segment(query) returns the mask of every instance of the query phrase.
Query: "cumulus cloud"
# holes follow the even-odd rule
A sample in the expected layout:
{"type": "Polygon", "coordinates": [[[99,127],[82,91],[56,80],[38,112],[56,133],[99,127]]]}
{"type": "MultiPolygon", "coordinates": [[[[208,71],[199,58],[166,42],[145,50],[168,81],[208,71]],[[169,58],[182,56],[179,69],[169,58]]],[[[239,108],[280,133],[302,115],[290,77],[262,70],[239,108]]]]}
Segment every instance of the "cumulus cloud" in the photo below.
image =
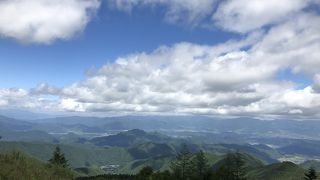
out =
{"type": "Polygon", "coordinates": [[[223,2],[222,2],[213,16],[214,21],[220,26],[227,30],[239,32],[243,33],[251,31],[262,27],[266,25],[277,23],[289,18],[306,7],[315,1],[309,0],[254,0],[250,1],[242,0],[228,0],[223,2]]]}
{"type": "Polygon", "coordinates": [[[180,43],[170,47],[163,46],[150,53],[139,53],[118,58],[114,63],[105,65],[91,74],[84,80],[63,88],[58,95],[63,97],[59,106],[70,111],[91,112],[135,112],[148,113],[152,112],[165,113],[248,115],[264,115],[295,116],[312,118],[318,116],[319,100],[320,94],[314,90],[318,82],[319,57],[320,43],[320,33],[319,17],[315,14],[302,14],[298,17],[274,26],[266,33],[252,33],[247,37],[239,41],[230,41],[219,45],[209,46],[186,43],[180,43]],[[315,83],[314,87],[309,86],[299,90],[294,80],[283,81],[276,78],[277,72],[289,68],[294,73],[300,73],[306,76],[315,77],[315,83]]]}
{"type": "Polygon", "coordinates": [[[2,0],[0,3],[0,35],[6,37],[13,38],[26,43],[43,43],[48,44],[58,39],[67,40],[83,30],[92,17],[95,12],[100,6],[100,0],[2,0]]]}
{"type": "MultiPolygon", "coordinates": [[[[309,1],[303,1],[294,0],[290,7],[280,7],[288,10],[279,13],[276,6],[272,0],[265,5],[266,9],[275,9],[275,13],[278,18],[266,17],[258,23],[253,20],[239,32],[249,32],[241,38],[214,45],[202,45],[184,42],[169,46],[162,46],[150,53],[137,53],[117,58],[113,63],[106,64],[100,68],[90,72],[85,79],[64,87],[59,88],[46,84],[41,84],[29,91],[12,89],[0,89],[0,106],[10,106],[49,109],[59,111],[71,111],[88,113],[92,112],[111,113],[162,113],[185,114],[232,115],[271,116],[282,116],[298,118],[319,118],[320,98],[320,78],[319,74],[320,64],[320,17],[318,13],[312,12],[303,12],[309,1]],[[310,79],[313,83],[301,88],[293,78],[281,79],[277,78],[278,73],[284,70],[289,70],[292,74],[296,73],[310,79]],[[271,25],[268,29],[252,31],[268,24],[271,25]],[[288,15],[298,11],[295,15],[288,15]],[[19,94],[22,97],[16,98],[19,94]]],[[[128,9],[139,3],[169,3],[165,1],[151,1],[115,1],[122,7],[125,2],[128,9]]],[[[261,17],[266,11],[249,7],[248,11],[258,11],[250,16],[261,17]]],[[[221,8],[236,2],[228,1],[221,4],[221,8]]],[[[268,2],[259,0],[263,4],[268,2]]]]}

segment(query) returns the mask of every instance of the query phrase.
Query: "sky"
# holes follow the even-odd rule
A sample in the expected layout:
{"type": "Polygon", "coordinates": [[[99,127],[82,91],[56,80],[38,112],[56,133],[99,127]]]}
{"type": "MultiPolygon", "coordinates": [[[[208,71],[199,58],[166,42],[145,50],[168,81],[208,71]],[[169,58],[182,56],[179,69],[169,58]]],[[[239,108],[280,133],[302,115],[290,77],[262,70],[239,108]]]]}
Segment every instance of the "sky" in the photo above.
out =
{"type": "Polygon", "coordinates": [[[0,6],[0,109],[19,109],[34,112],[65,114],[115,115],[136,114],[152,115],[157,114],[228,116],[246,116],[270,118],[320,119],[320,0],[314,0],[172,0],[6,0],[2,0],[0,6]]]}

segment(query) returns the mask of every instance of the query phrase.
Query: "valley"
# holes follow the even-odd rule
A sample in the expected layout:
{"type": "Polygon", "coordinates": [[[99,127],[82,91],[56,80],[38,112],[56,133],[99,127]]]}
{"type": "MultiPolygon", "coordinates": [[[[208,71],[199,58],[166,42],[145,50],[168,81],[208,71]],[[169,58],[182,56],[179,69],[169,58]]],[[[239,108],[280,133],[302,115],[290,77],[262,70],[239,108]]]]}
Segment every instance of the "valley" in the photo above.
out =
{"type": "MultiPolygon", "coordinates": [[[[73,169],[81,174],[93,176],[107,173],[116,174],[137,174],[144,166],[150,166],[156,171],[170,170],[170,164],[180,150],[182,144],[186,144],[191,152],[195,153],[201,150],[205,152],[207,157],[213,165],[223,158],[229,152],[241,152],[259,161],[260,166],[268,169],[270,165],[292,162],[292,164],[284,164],[284,166],[297,166],[302,169],[319,164],[320,154],[320,142],[316,137],[318,132],[305,131],[297,121],[285,121],[290,124],[291,128],[281,126],[282,122],[254,120],[255,124],[246,127],[236,123],[236,119],[223,120],[206,117],[179,117],[175,119],[171,117],[122,117],[102,118],[80,117],[65,117],[41,120],[18,120],[1,116],[0,121],[1,132],[0,153],[8,153],[14,151],[22,152],[43,162],[47,162],[58,143],[73,169]],[[297,131],[308,139],[292,135],[297,131]],[[270,132],[271,127],[276,130],[270,132]]],[[[263,171],[255,168],[250,172],[250,176],[258,176],[263,171]]],[[[314,126],[316,125],[320,127],[320,123],[309,122],[314,126]]],[[[312,125],[304,123],[307,128],[312,125]]]]}

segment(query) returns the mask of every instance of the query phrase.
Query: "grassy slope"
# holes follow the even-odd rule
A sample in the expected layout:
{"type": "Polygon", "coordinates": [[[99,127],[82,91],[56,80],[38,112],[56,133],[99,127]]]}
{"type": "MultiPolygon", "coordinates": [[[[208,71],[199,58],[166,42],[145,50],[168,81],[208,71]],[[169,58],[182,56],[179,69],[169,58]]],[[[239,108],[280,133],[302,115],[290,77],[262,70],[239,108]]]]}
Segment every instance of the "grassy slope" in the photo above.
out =
{"type": "MultiPolygon", "coordinates": [[[[89,165],[97,165],[116,164],[123,165],[128,162],[132,161],[130,154],[125,149],[121,148],[114,147],[110,148],[97,148],[99,147],[80,145],[82,146],[68,145],[59,145],[64,153],[70,164],[73,168],[82,167],[89,165]]],[[[50,158],[54,149],[56,145],[52,144],[44,143],[32,142],[0,142],[0,152],[10,152],[16,150],[24,152],[28,154],[41,160],[46,161],[50,158]]]]}
{"type": "MultiPolygon", "coordinates": [[[[244,165],[247,172],[247,176],[249,180],[299,180],[303,179],[304,175],[304,172],[306,172],[306,170],[299,166],[293,163],[289,162],[276,163],[268,165],[264,165],[260,160],[251,155],[245,153],[241,153],[241,158],[244,162],[244,165]]],[[[213,169],[217,169],[223,165],[224,163],[225,165],[225,160],[224,158],[219,161],[213,165],[213,169]]]]}
{"type": "Polygon", "coordinates": [[[281,163],[277,163],[269,165],[250,171],[248,175],[249,179],[253,179],[276,180],[299,180],[303,179],[305,170],[297,165],[293,163],[289,162],[283,162],[281,163]]]}
{"type": "Polygon", "coordinates": [[[320,161],[312,160],[308,160],[310,161],[307,161],[299,165],[306,169],[310,169],[308,168],[313,167],[315,170],[320,171],[320,161]]]}
{"type": "Polygon", "coordinates": [[[73,179],[77,174],[70,170],[59,167],[48,166],[48,165],[41,162],[24,154],[17,152],[13,152],[8,154],[0,154],[0,179],[21,180],[26,180],[37,179],[46,180],[53,179],[68,180],[73,179]]]}

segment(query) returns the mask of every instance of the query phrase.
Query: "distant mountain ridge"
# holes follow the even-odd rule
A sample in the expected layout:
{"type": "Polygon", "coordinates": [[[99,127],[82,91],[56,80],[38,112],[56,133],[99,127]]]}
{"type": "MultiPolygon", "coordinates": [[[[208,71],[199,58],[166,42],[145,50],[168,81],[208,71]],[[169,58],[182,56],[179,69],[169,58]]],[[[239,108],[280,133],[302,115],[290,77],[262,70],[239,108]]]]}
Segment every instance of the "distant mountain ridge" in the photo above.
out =
{"type": "Polygon", "coordinates": [[[82,125],[87,128],[90,127],[95,129],[95,131],[118,130],[141,129],[147,131],[175,131],[179,130],[190,131],[213,132],[232,132],[242,134],[252,134],[274,136],[288,137],[307,138],[320,139],[320,121],[315,121],[307,120],[303,121],[289,120],[262,120],[251,118],[237,118],[225,119],[202,116],[132,116],[110,117],[101,118],[93,117],[78,117],[74,116],[72,117],[61,117],[45,119],[40,119],[32,121],[33,122],[44,124],[47,123],[65,125],[82,125]]]}
{"type": "MultiPolygon", "coordinates": [[[[288,137],[303,138],[316,139],[320,140],[320,121],[315,121],[307,120],[303,121],[289,120],[269,120],[269,121],[250,118],[237,118],[225,119],[203,116],[130,116],[108,117],[103,118],[95,117],[84,117],[72,116],[70,117],[59,117],[43,119],[25,120],[23,121],[26,123],[36,124],[37,130],[54,131],[61,132],[76,129],[85,132],[100,132],[102,133],[109,130],[120,130],[141,129],[147,131],[166,131],[170,132],[175,131],[182,131],[191,132],[195,131],[202,132],[217,132],[215,133],[232,132],[238,134],[252,134],[279,137],[288,137]],[[52,128],[53,125],[57,128],[52,128]]],[[[15,118],[7,118],[11,120],[15,118]]]]}
{"type": "Polygon", "coordinates": [[[101,137],[94,138],[89,141],[91,142],[98,146],[112,146],[125,147],[129,147],[138,144],[149,142],[166,143],[170,138],[163,135],[158,134],[154,133],[148,133],[142,130],[138,129],[135,129],[119,133],[115,135],[113,135],[101,137]]]}
{"type": "Polygon", "coordinates": [[[35,124],[30,122],[19,120],[13,118],[9,118],[5,116],[1,116],[0,114],[0,129],[4,130],[8,130],[19,131],[31,130],[35,124]]]}

